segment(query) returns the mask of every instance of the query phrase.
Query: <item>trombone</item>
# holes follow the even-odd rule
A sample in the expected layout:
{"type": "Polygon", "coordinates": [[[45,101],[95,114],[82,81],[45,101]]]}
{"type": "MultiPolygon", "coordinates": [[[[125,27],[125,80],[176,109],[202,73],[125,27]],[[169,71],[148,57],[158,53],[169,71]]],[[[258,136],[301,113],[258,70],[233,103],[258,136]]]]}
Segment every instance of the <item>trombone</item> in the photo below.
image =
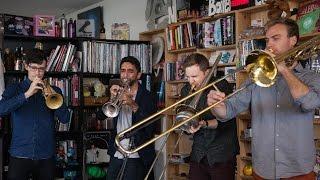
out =
{"type": "Polygon", "coordinates": [[[315,54],[320,50],[319,43],[320,45],[320,34],[307,41],[293,48],[287,52],[278,56],[279,57],[274,58],[272,54],[266,51],[261,50],[257,50],[250,53],[247,57],[245,65],[238,68],[232,73],[230,73],[220,78],[191,94],[173,104],[146,118],[127,129],[117,134],[115,141],[118,148],[123,154],[130,154],[135,153],[147,146],[153,143],[157,140],[166,135],[170,133],[176,129],[182,126],[186,123],[198,117],[215,106],[229,98],[239,92],[245,89],[255,83],[257,85],[263,87],[270,87],[276,82],[276,78],[278,73],[277,67],[277,63],[278,63],[284,60],[287,66],[292,65],[295,61],[300,60],[305,60],[311,57],[315,54]],[[178,123],[171,128],[143,144],[132,149],[126,149],[120,145],[121,140],[132,136],[135,132],[149,124],[154,122],[156,117],[169,109],[173,108],[179,104],[192,97],[213,86],[217,91],[215,84],[243,70],[247,71],[252,82],[238,89],[232,93],[228,95],[223,99],[211,105],[192,116],[185,119],[185,120],[178,123]]]}

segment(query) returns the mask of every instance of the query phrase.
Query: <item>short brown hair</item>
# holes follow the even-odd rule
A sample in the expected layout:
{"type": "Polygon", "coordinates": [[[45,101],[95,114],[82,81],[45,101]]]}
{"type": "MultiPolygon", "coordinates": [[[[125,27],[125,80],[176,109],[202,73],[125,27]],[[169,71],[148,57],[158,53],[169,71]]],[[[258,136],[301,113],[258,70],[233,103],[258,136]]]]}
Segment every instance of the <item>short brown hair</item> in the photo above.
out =
{"type": "Polygon", "coordinates": [[[299,29],[298,24],[294,20],[287,18],[276,18],[278,19],[271,20],[266,23],[265,28],[266,31],[273,26],[277,24],[282,24],[286,26],[287,27],[288,37],[291,37],[296,36],[298,43],[299,37],[299,29]]]}
{"type": "Polygon", "coordinates": [[[122,64],[126,62],[130,63],[135,66],[135,67],[137,71],[137,72],[141,72],[141,67],[140,63],[138,59],[132,56],[128,56],[123,58],[122,59],[120,63],[120,69],[122,65],[122,64]]]}
{"type": "Polygon", "coordinates": [[[188,67],[195,65],[199,65],[200,70],[202,71],[206,71],[209,67],[209,62],[207,58],[203,55],[198,53],[193,53],[195,54],[192,54],[186,57],[186,58],[183,64],[183,68],[184,70],[188,67]]]}
{"type": "Polygon", "coordinates": [[[35,49],[33,49],[26,51],[26,56],[25,63],[28,64],[32,63],[39,64],[39,65],[43,63],[43,61],[47,61],[44,51],[39,49],[33,48],[35,49]]]}

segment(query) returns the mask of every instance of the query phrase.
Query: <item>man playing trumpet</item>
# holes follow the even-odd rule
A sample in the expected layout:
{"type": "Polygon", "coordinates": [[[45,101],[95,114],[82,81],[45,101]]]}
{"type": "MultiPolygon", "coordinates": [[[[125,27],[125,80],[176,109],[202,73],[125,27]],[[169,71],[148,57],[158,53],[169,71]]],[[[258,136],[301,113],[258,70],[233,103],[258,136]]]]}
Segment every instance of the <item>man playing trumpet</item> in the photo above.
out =
{"type": "MultiPolygon", "coordinates": [[[[123,84],[125,89],[121,90],[119,85],[114,85],[110,88],[111,98],[120,95],[121,107],[119,107],[119,114],[113,120],[113,125],[116,130],[116,134],[130,127],[134,124],[156,112],[156,104],[155,99],[138,81],[141,75],[141,69],[140,62],[135,57],[129,56],[122,59],[120,63],[120,77],[123,84]]],[[[111,161],[108,168],[107,179],[112,180],[116,179],[121,171],[122,165],[125,163],[124,169],[122,177],[125,180],[142,180],[145,176],[155,157],[154,145],[150,145],[136,153],[129,155],[126,161],[123,154],[116,150],[114,142],[109,148],[109,152],[111,156],[111,161]]],[[[130,139],[123,139],[120,143],[125,147],[132,147],[137,146],[152,138],[154,134],[154,125],[149,125],[149,126],[140,130],[130,139]]],[[[114,140],[115,136],[114,133],[110,140],[114,140]]],[[[151,175],[151,179],[153,179],[153,175],[151,175]]]]}
{"type": "MultiPolygon", "coordinates": [[[[46,58],[42,50],[34,49],[27,53],[27,57],[25,63],[25,68],[28,73],[28,78],[21,82],[8,85],[2,96],[0,103],[0,116],[11,115],[12,135],[11,143],[9,151],[10,154],[8,180],[16,180],[27,179],[31,173],[34,179],[54,179],[55,165],[55,121],[54,117],[58,118],[60,122],[65,123],[69,122],[69,112],[64,102],[61,106],[54,110],[47,107],[43,93],[45,85],[42,79],[44,75],[46,67],[46,58]]],[[[61,95],[61,90],[57,87],[52,86],[54,91],[61,95]]]]}

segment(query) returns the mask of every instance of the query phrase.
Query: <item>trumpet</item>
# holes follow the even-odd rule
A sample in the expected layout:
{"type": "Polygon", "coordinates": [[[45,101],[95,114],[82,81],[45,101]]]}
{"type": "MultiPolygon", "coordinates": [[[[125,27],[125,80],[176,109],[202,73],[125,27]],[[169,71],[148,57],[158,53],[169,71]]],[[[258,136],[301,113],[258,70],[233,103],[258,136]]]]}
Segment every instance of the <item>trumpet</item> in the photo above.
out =
{"type": "Polygon", "coordinates": [[[146,118],[123,131],[117,134],[115,141],[118,148],[123,154],[130,154],[135,153],[178,128],[179,128],[190,121],[197,118],[202,114],[239,92],[254,84],[263,87],[269,87],[273,85],[276,81],[277,76],[278,72],[277,67],[277,63],[284,61],[288,67],[296,61],[308,60],[311,57],[317,54],[320,50],[320,34],[307,41],[293,48],[287,52],[276,57],[273,57],[273,55],[266,51],[258,50],[251,52],[247,58],[245,65],[238,68],[232,72],[220,78],[191,94],[171,105],[146,118]],[[213,87],[218,91],[216,84],[230,76],[232,76],[241,71],[245,71],[249,74],[249,78],[253,81],[252,82],[236,90],[232,93],[228,95],[223,99],[194,114],[193,116],[186,118],[169,129],[163,132],[157,136],[136,147],[131,149],[127,149],[123,147],[120,143],[122,139],[131,137],[136,132],[147,124],[154,121],[156,117],[172,108],[173,108],[182,103],[188,99],[194,96],[211,87],[213,87]]]}
{"type": "Polygon", "coordinates": [[[62,106],[63,102],[63,96],[53,90],[53,88],[52,88],[47,80],[44,80],[43,83],[45,84],[41,85],[43,84],[39,85],[42,86],[42,93],[45,99],[45,102],[48,108],[53,109],[57,109],[62,106]]]}
{"type": "Polygon", "coordinates": [[[102,107],[102,112],[108,117],[112,118],[118,116],[120,109],[122,105],[122,99],[121,101],[122,95],[123,95],[125,91],[130,90],[129,85],[129,80],[127,79],[123,79],[122,82],[123,87],[120,88],[117,93],[115,97],[111,98],[110,101],[106,102],[102,107]]]}

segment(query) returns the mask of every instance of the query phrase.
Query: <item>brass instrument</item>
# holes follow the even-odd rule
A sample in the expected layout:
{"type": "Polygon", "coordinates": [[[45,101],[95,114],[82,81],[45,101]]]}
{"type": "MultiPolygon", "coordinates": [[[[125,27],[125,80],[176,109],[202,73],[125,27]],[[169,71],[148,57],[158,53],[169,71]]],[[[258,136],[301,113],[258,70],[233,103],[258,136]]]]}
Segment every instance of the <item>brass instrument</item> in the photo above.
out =
{"type": "MultiPolygon", "coordinates": [[[[186,119],[195,115],[197,111],[196,108],[199,101],[202,95],[202,93],[200,93],[196,95],[195,96],[188,105],[184,104],[178,105],[175,111],[176,111],[176,121],[179,122],[183,121],[186,119]]],[[[209,72],[206,76],[206,77],[201,84],[200,87],[201,88],[208,84],[212,76],[216,71],[217,70],[217,66],[221,58],[222,54],[221,52],[216,59],[214,64],[213,65],[213,66],[209,72]]],[[[195,127],[199,125],[199,118],[194,118],[194,119],[188,122],[187,122],[179,128],[185,132],[189,132],[189,129],[193,126],[195,127]]],[[[190,93],[191,93],[194,87],[191,87],[190,93]]]]}
{"type": "Polygon", "coordinates": [[[117,134],[115,140],[116,144],[121,152],[125,154],[130,154],[135,153],[159,139],[184,125],[186,123],[198,117],[202,114],[211,109],[215,106],[224,101],[230,97],[246,88],[254,83],[262,87],[269,87],[275,83],[278,72],[276,64],[284,60],[288,66],[292,65],[295,61],[300,60],[304,60],[311,57],[317,53],[320,49],[320,37],[319,35],[293,48],[287,52],[278,56],[275,58],[269,53],[265,51],[254,51],[250,54],[246,60],[246,65],[238,68],[232,73],[230,73],[220,78],[191,94],[171,105],[163,109],[139,122],[135,124],[131,127],[117,134]],[[251,78],[253,82],[249,84],[238,89],[221,100],[204,109],[192,116],[176,124],[171,128],[155,137],[149,140],[143,144],[132,149],[125,149],[120,145],[120,141],[125,138],[132,136],[131,131],[137,131],[137,129],[153,120],[156,117],[172,108],[176,107],[177,105],[209,88],[213,86],[218,90],[215,86],[217,83],[238,72],[245,70],[249,73],[250,80],[251,78]]]}
{"type": "Polygon", "coordinates": [[[42,93],[45,99],[46,104],[48,108],[53,109],[57,109],[62,106],[63,102],[63,96],[53,90],[53,88],[52,88],[47,80],[45,80],[43,81],[44,85],[40,85],[43,87],[42,93]]]}
{"type": "Polygon", "coordinates": [[[121,87],[119,91],[118,91],[116,96],[111,99],[102,106],[102,112],[108,117],[112,118],[118,116],[120,109],[122,105],[122,101],[121,99],[124,92],[130,89],[129,86],[129,80],[127,79],[123,79],[122,82],[123,87],[121,87]]]}

